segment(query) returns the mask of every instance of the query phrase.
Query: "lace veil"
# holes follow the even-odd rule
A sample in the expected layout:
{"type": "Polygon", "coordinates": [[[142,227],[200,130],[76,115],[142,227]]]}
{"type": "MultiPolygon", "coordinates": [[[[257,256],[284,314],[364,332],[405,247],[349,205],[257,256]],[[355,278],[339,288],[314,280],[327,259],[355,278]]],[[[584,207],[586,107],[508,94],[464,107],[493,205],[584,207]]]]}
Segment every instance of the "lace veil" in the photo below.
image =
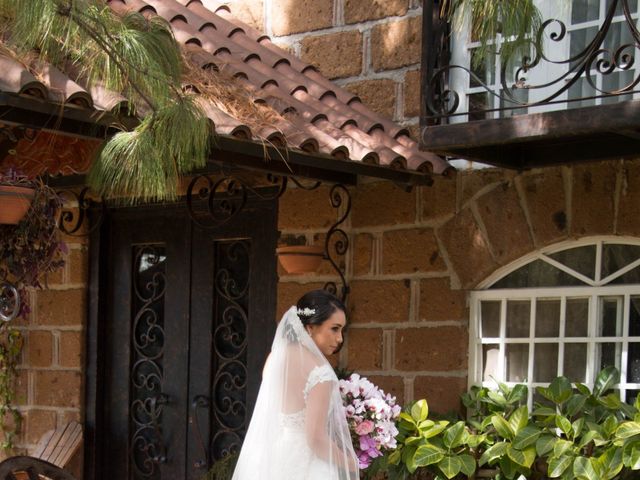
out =
{"type": "Polygon", "coordinates": [[[328,480],[355,480],[359,478],[357,457],[354,452],[344,412],[335,374],[329,363],[306,331],[298,316],[296,306],[286,312],[277,328],[270,355],[264,369],[262,382],[253,414],[232,480],[253,480],[257,478],[269,480],[324,478],[328,480]]]}

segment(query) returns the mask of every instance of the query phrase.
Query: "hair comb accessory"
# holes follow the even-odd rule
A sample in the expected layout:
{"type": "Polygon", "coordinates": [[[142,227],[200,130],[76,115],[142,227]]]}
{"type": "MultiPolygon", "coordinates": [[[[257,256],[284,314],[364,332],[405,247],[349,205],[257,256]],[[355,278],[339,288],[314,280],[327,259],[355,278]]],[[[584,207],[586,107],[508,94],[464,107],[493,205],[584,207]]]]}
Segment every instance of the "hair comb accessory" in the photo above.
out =
{"type": "Polygon", "coordinates": [[[303,309],[297,309],[297,312],[298,316],[302,316],[309,317],[313,315],[315,315],[316,311],[317,310],[313,309],[307,307],[303,309]]]}

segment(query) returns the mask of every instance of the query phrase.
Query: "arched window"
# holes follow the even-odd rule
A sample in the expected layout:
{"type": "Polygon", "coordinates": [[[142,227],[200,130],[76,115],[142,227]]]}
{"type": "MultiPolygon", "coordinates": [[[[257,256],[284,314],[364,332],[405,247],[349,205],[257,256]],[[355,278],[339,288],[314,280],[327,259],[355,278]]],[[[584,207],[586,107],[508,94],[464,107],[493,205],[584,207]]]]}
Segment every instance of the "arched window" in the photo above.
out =
{"type": "Polygon", "coordinates": [[[470,384],[495,386],[494,379],[512,384],[523,383],[528,384],[530,393],[529,404],[535,397],[535,387],[547,384],[559,374],[592,387],[595,376],[602,368],[612,365],[621,371],[621,381],[617,387],[623,400],[632,403],[640,390],[640,240],[617,237],[566,243],[545,249],[522,259],[496,273],[471,294],[470,363],[470,384]]]}

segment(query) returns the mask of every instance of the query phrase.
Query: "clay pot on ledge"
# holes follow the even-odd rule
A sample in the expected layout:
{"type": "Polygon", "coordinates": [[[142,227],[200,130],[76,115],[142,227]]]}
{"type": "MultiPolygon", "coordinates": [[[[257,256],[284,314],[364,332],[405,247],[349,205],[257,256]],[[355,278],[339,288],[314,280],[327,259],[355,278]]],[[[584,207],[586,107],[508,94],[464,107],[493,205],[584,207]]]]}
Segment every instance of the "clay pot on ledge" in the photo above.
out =
{"type": "Polygon", "coordinates": [[[283,246],[277,247],[276,252],[281,265],[288,274],[298,274],[313,273],[319,268],[320,264],[324,257],[324,248],[321,246],[283,246]]]}
{"type": "Polygon", "coordinates": [[[0,224],[10,224],[14,225],[19,223],[23,219],[30,207],[34,197],[34,189],[28,187],[12,185],[0,185],[0,224]]]}

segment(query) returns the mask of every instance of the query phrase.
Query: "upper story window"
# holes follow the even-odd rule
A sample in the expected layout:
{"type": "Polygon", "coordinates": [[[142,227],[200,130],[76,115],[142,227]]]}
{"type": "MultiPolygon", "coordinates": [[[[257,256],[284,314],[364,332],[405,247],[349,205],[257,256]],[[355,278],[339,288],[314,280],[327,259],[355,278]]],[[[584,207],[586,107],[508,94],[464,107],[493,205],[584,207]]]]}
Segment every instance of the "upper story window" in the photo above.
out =
{"type": "Polygon", "coordinates": [[[621,372],[621,381],[617,388],[623,401],[632,402],[640,391],[640,241],[615,238],[576,243],[544,250],[517,262],[517,266],[488,280],[485,289],[473,292],[471,296],[470,369],[470,383],[478,385],[495,386],[495,379],[509,384],[522,383],[529,385],[530,407],[536,398],[535,387],[548,385],[556,376],[564,375],[574,382],[584,383],[592,387],[596,375],[603,367],[614,366],[621,372]]]}
{"type": "MultiPolygon", "coordinates": [[[[452,54],[449,67],[441,72],[448,76],[448,88],[457,95],[444,95],[446,106],[435,104],[441,112],[430,112],[448,117],[448,123],[509,117],[515,115],[605,104],[640,98],[635,84],[639,82],[640,71],[636,57],[640,50],[640,35],[636,29],[640,0],[537,0],[536,4],[541,12],[543,21],[541,32],[542,58],[536,59],[536,48],[531,47],[529,64],[519,55],[504,59],[500,54],[493,54],[477,66],[473,60],[481,45],[470,36],[470,26],[453,31],[451,43],[452,54]]],[[[510,40],[499,35],[495,40],[495,50],[499,52],[502,45],[510,40]]]]}

